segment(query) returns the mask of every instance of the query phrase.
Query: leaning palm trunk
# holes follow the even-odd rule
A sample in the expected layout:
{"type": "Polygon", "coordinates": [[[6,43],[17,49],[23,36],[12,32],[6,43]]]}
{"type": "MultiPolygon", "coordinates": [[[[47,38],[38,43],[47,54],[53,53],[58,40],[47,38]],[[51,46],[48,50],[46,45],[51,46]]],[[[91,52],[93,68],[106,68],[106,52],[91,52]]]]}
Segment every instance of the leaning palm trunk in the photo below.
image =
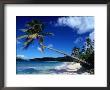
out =
{"type": "Polygon", "coordinates": [[[69,56],[71,55],[65,53],[62,51],[60,51],[56,49],[43,45],[42,44],[43,47],[48,49],[51,50],[52,50],[61,54],[71,57],[73,60],[73,61],[77,62],[81,62],[86,64],[89,65],[90,65],[90,64],[83,60],[73,56],[69,56]]]}

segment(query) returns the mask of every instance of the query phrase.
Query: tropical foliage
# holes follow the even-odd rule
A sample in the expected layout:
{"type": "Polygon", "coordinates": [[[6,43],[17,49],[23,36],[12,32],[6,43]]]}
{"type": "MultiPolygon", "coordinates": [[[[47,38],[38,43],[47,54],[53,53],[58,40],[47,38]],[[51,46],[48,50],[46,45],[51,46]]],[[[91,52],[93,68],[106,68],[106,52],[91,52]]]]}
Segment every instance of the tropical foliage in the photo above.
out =
{"type": "Polygon", "coordinates": [[[83,66],[87,69],[91,69],[94,70],[94,41],[90,41],[92,40],[90,38],[86,38],[86,40],[85,44],[82,48],[74,47],[72,51],[72,56],[78,57],[80,59],[86,62],[87,63],[89,64],[87,64],[80,62],[82,65],[83,66]]]}
{"type": "Polygon", "coordinates": [[[25,38],[24,47],[25,49],[29,47],[35,39],[36,40],[38,41],[40,46],[43,52],[45,47],[43,45],[44,40],[45,36],[51,35],[52,37],[53,33],[48,32],[44,32],[44,24],[43,24],[40,22],[36,20],[32,20],[32,21],[27,23],[26,26],[26,28],[25,29],[21,29],[22,33],[23,31],[25,35],[24,35],[17,37],[17,39],[21,39],[25,38]]]}

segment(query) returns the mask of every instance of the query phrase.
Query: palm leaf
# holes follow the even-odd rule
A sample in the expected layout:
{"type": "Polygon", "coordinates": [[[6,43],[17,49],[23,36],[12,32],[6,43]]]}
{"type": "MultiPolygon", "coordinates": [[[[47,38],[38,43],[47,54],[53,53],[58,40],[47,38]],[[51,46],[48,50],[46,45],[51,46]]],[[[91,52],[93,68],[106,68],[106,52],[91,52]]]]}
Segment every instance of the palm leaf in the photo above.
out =
{"type": "Polygon", "coordinates": [[[41,24],[41,22],[37,20],[32,20],[32,23],[35,24],[41,24]]]}
{"type": "Polygon", "coordinates": [[[26,39],[26,41],[24,43],[24,47],[22,48],[27,49],[30,45],[30,43],[31,45],[34,40],[35,39],[26,39]]]}
{"type": "Polygon", "coordinates": [[[36,34],[30,34],[28,38],[33,38],[34,39],[38,37],[40,37],[38,33],[34,33],[36,34]]]}
{"type": "Polygon", "coordinates": [[[41,46],[41,49],[43,53],[45,48],[44,46],[41,46]]]}
{"type": "Polygon", "coordinates": [[[45,48],[47,48],[42,44],[44,43],[40,43],[41,50],[43,53],[45,48]]]}
{"type": "Polygon", "coordinates": [[[42,30],[42,25],[40,24],[38,24],[34,26],[35,31],[37,32],[41,32],[42,30]]]}
{"type": "Polygon", "coordinates": [[[17,37],[17,39],[27,38],[29,36],[27,35],[24,35],[17,37]]]}
{"type": "Polygon", "coordinates": [[[32,20],[32,21],[27,23],[26,26],[31,27],[32,27],[37,24],[42,24],[40,22],[36,20],[32,20]]]}
{"type": "Polygon", "coordinates": [[[45,48],[43,44],[44,41],[44,37],[41,35],[39,35],[39,43],[42,51],[43,53],[45,48]]]}
{"type": "Polygon", "coordinates": [[[43,36],[40,36],[39,39],[39,43],[42,44],[43,44],[44,39],[43,36]]]}
{"type": "Polygon", "coordinates": [[[28,29],[26,33],[29,34],[29,35],[34,33],[34,29],[28,29]]]}
{"type": "Polygon", "coordinates": [[[27,30],[29,29],[20,29],[20,31],[25,32],[29,31],[27,30]]]}
{"type": "Polygon", "coordinates": [[[33,23],[31,22],[29,22],[25,25],[28,27],[32,27],[33,25],[33,23]]]}
{"type": "Polygon", "coordinates": [[[25,46],[33,39],[29,39],[24,43],[24,47],[25,46]]]}

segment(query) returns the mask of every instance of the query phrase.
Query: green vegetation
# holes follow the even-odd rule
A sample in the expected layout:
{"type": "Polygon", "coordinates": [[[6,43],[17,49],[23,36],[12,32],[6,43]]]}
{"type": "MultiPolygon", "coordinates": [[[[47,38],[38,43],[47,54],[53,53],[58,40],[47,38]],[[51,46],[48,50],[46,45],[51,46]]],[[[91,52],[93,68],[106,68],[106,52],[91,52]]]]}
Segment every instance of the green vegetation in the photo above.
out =
{"type": "Polygon", "coordinates": [[[86,63],[80,62],[83,67],[92,72],[91,73],[95,72],[94,71],[94,41],[90,41],[92,40],[89,38],[87,38],[86,41],[85,47],[84,45],[81,49],[77,47],[74,47],[72,51],[72,56],[78,57],[79,58],[85,62],[86,62],[86,63]],[[89,64],[86,64],[87,62],[89,64]]]}
{"type": "Polygon", "coordinates": [[[43,52],[44,51],[44,47],[43,44],[45,36],[51,35],[52,37],[53,33],[48,32],[44,32],[44,28],[43,30],[44,26],[41,22],[40,22],[36,20],[32,20],[32,21],[26,24],[26,28],[25,29],[21,29],[21,31],[25,33],[25,35],[23,35],[17,38],[18,39],[20,39],[25,38],[24,47],[26,49],[31,45],[34,40],[37,40],[38,41],[40,46],[43,52]]]}

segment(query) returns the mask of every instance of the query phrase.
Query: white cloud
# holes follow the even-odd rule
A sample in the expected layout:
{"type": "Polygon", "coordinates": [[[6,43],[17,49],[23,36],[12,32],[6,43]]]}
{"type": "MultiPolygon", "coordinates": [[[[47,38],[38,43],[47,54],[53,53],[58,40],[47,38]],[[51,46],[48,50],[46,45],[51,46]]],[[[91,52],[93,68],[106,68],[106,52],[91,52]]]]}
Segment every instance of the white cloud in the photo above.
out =
{"type": "Polygon", "coordinates": [[[93,42],[94,38],[94,32],[92,32],[89,34],[89,37],[93,42]]]}
{"type": "Polygon", "coordinates": [[[82,34],[90,31],[94,29],[94,17],[90,16],[79,16],[81,17],[77,16],[73,16],[75,17],[71,16],[69,17],[62,17],[58,18],[56,25],[57,26],[67,26],[73,29],[74,30],[76,30],[77,29],[77,33],[80,34],[82,34]],[[76,29],[75,29],[75,28],[76,28],[76,29]]]}
{"type": "Polygon", "coordinates": [[[28,58],[24,55],[18,55],[16,56],[24,59],[28,58]]]}
{"type": "Polygon", "coordinates": [[[74,44],[78,44],[82,42],[82,38],[80,37],[78,37],[74,42],[74,44]]]}

